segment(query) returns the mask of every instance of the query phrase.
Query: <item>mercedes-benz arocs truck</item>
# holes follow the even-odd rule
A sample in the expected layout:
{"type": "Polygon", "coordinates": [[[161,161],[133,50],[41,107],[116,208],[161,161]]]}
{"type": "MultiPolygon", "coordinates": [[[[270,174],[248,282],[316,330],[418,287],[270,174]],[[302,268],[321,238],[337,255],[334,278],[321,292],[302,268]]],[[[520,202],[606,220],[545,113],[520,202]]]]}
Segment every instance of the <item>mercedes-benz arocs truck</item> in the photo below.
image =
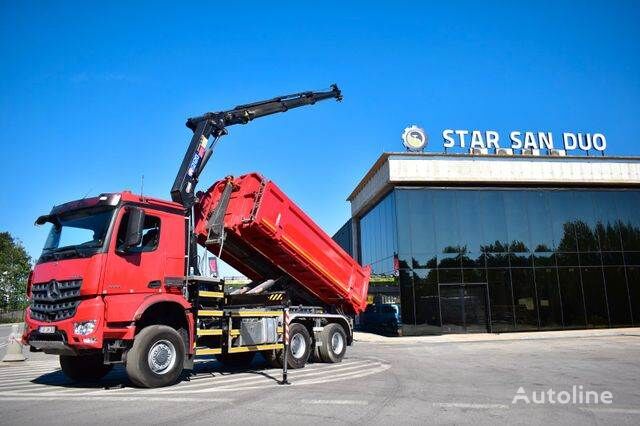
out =
{"type": "Polygon", "coordinates": [[[232,110],[206,114],[186,121],[194,133],[171,190],[172,202],[125,191],[60,204],[36,220],[36,224],[51,226],[44,248],[28,280],[30,304],[25,315],[26,329],[22,339],[33,350],[58,355],[63,372],[76,381],[97,380],[107,374],[114,364],[123,363],[131,382],[141,387],[161,387],[177,382],[184,369],[192,369],[195,356],[214,356],[224,364],[249,365],[258,351],[273,365],[300,369],[311,358],[321,362],[340,362],[353,338],[353,316],[365,309],[370,269],[359,265],[345,252],[274,184],[256,173],[222,179],[203,192],[194,192],[199,178],[219,138],[226,134],[228,125],[245,124],[256,118],[329,99],[341,100],[341,93],[335,84],[329,91],[299,93],[236,107],[232,110]],[[198,246],[226,261],[249,278],[252,283],[229,291],[221,278],[201,275],[198,246]]]}

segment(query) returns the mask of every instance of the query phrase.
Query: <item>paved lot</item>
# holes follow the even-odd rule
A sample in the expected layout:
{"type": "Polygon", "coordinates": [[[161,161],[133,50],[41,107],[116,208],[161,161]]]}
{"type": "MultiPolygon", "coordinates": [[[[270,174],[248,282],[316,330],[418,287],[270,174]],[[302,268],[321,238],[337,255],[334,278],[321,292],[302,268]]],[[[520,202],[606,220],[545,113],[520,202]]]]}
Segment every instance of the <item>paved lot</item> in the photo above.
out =
{"type": "MultiPolygon", "coordinates": [[[[263,368],[257,363],[251,371],[226,371],[213,360],[198,362],[195,374],[172,387],[153,390],[135,389],[128,383],[122,369],[113,370],[100,384],[82,387],[69,382],[58,369],[56,357],[34,354],[24,363],[0,364],[0,424],[52,424],[115,423],[166,424],[179,422],[204,424],[347,423],[355,424],[422,423],[493,424],[500,422],[523,424],[640,424],[640,333],[626,335],[580,336],[523,339],[521,334],[510,340],[484,340],[479,341],[428,339],[378,340],[358,343],[349,350],[347,358],[340,365],[312,364],[300,370],[291,371],[292,386],[281,386],[276,383],[281,371],[263,368]],[[529,395],[535,390],[571,391],[572,385],[599,392],[609,390],[613,395],[613,405],[511,404],[517,390],[521,385],[529,395]]],[[[0,346],[11,330],[0,327],[0,346]]],[[[6,348],[0,347],[0,357],[6,348]]]]}

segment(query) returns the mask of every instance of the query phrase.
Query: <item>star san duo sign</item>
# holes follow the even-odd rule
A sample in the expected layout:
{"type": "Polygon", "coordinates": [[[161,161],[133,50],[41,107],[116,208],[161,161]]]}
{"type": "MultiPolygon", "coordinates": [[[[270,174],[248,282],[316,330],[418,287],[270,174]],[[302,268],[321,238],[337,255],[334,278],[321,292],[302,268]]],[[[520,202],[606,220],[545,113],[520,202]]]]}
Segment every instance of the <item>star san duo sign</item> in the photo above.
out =
{"type": "Polygon", "coordinates": [[[576,150],[587,151],[593,150],[604,152],[607,147],[607,141],[605,135],[601,133],[580,133],[564,132],[561,137],[556,140],[552,132],[535,131],[521,131],[515,130],[510,132],[505,143],[499,132],[492,130],[481,131],[475,130],[444,129],[442,135],[444,148],[453,148],[458,147],[462,148],[495,149],[504,148],[534,150],[546,149],[550,150],[558,148],[568,151],[576,150]]]}

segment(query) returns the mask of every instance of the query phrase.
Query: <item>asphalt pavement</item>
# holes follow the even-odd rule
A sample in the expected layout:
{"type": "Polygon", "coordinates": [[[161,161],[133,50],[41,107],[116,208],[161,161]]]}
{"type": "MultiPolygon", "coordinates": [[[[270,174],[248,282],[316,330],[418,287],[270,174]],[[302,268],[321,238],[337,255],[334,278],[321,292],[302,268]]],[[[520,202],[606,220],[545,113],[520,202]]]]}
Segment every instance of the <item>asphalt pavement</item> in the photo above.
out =
{"type": "MultiPolygon", "coordinates": [[[[213,359],[197,362],[195,372],[172,387],[151,390],[135,388],[127,380],[122,368],[117,368],[98,384],[80,386],[71,382],[59,370],[56,357],[29,353],[30,360],[20,363],[0,363],[0,424],[105,424],[124,423],[151,424],[320,424],[422,424],[426,423],[485,424],[508,423],[523,424],[640,424],[640,333],[634,328],[622,333],[556,335],[545,338],[513,334],[507,340],[488,335],[484,339],[461,337],[446,342],[439,338],[404,338],[390,341],[360,334],[360,340],[349,351],[341,364],[309,364],[303,369],[290,371],[291,385],[278,385],[282,371],[266,368],[258,361],[248,370],[239,371],[227,370],[213,359]],[[612,392],[612,404],[549,403],[525,403],[522,397],[514,404],[514,397],[525,393],[531,400],[536,391],[571,392],[572,385],[593,393],[612,392]]],[[[0,327],[0,345],[12,329],[0,327]]],[[[6,348],[0,347],[0,358],[6,348]]]]}

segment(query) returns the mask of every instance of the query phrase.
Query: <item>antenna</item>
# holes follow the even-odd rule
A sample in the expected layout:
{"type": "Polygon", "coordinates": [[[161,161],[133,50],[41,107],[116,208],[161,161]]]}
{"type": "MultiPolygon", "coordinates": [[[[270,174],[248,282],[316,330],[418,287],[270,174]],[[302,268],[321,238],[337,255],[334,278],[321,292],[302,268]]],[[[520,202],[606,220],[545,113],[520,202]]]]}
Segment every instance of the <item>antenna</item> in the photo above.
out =
{"type": "Polygon", "coordinates": [[[142,174],[141,177],[141,186],[140,195],[141,199],[144,199],[143,191],[144,187],[144,174],[142,174]]]}
{"type": "Polygon", "coordinates": [[[82,199],[85,199],[93,189],[91,186],[90,189],[83,195],[82,199]]]}

